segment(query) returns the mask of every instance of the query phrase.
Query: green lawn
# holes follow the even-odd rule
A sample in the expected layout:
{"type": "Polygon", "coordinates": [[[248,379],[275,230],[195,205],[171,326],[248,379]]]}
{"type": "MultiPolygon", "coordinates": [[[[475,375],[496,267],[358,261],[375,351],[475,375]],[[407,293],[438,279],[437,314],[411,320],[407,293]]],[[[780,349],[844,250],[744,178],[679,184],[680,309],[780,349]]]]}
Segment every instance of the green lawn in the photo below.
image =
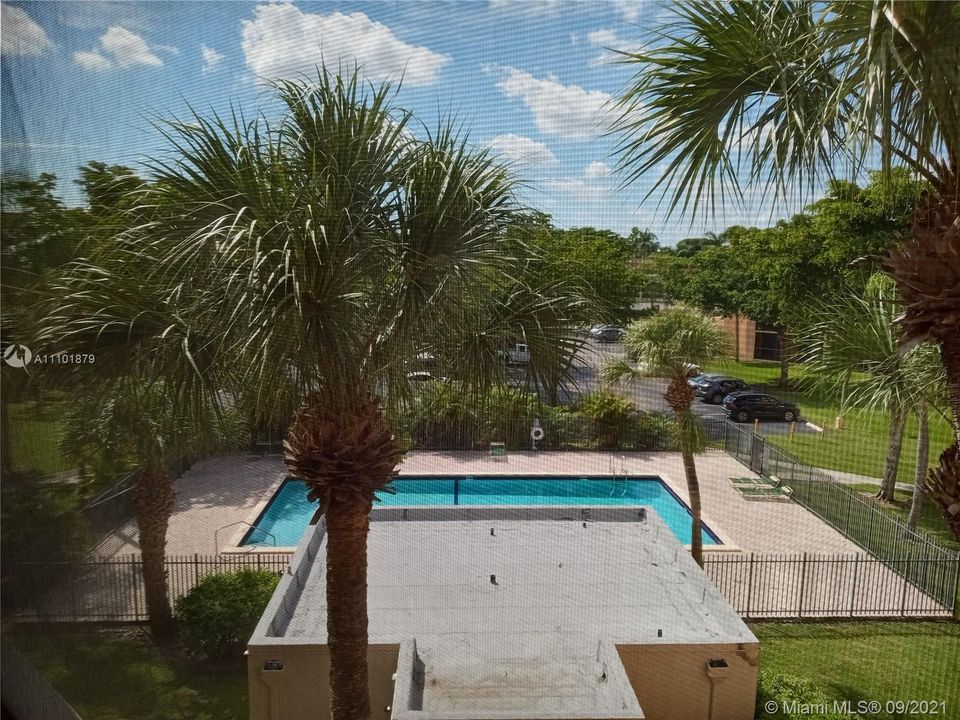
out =
{"type": "MultiPolygon", "coordinates": [[[[884,703],[889,700],[943,700],[946,704],[945,718],[960,718],[960,684],[957,680],[957,672],[960,667],[960,624],[925,622],[859,622],[855,623],[754,623],[751,628],[761,642],[761,669],[808,678],[821,686],[828,695],[839,700],[876,700],[884,703]]],[[[900,720],[909,716],[881,712],[868,718],[882,720],[900,720]]]]}
{"type": "MultiPolygon", "coordinates": [[[[4,642],[12,641],[85,718],[108,720],[245,720],[247,716],[246,672],[242,661],[213,667],[185,658],[178,650],[154,648],[139,631],[118,632],[64,631],[18,628],[4,636],[4,642]]],[[[845,623],[752,623],[751,628],[762,643],[760,669],[803,677],[817,683],[831,698],[855,700],[943,700],[947,705],[947,718],[960,716],[960,683],[955,682],[960,660],[960,623],[886,622],[845,623]]],[[[902,716],[883,713],[869,717],[890,720],[901,720],[902,716]]]]}
{"type": "Polygon", "coordinates": [[[212,667],[186,657],[177,649],[157,649],[139,631],[115,632],[69,632],[55,630],[19,629],[4,636],[4,642],[11,641],[55,687],[83,718],[101,720],[244,720],[248,717],[246,668],[242,657],[232,663],[212,667]]]}
{"type": "MultiPolygon", "coordinates": [[[[775,386],[779,376],[779,364],[770,362],[740,362],[726,361],[707,366],[709,372],[720,372],[741,378],[753,385],[765,386],[773,395],[799,404],[804,418],[824,428],[824,433],[808,434],[797,434],[792,441],[785,436],[771,436],[768,441],[803,462],[816,466],[874,477],[882,477],[887,449],[888,417],[881,411],[860,410],[844,412],[845,430],[834,430],[834,419],[841,414],[838,400],[803,388],[804,367],[796,366],[791,367],[792,388],[784,389],[775,386]]],[[[911,413],[907,423],[898,475],[899,482],[913,483],[916,460],[917,422],[911,413]]],[[[942,449],[951,443],[952,437],[949,425],[942,416],[932,415],[930,425],[930,460],[935,461],[942,449]]]]}
{"type": "MultiPolygon", "coordinates": [[[[925,501],[922,507],[918,521],[918,529],[928,534],[945,546],[960,551],[960,540],[955,537],[946,524],[939,508],[929,501],[925,501]]],[[[912,499],[912,493],[901,490],[896,490],[893,504],[874,502],[874,506],[881,511],[894,517],[906,524],[912,499]]],[[[868,496],[873,494],[878,490],[878,485],[866,484],[853,484],[850,488],[868,496]]]]}

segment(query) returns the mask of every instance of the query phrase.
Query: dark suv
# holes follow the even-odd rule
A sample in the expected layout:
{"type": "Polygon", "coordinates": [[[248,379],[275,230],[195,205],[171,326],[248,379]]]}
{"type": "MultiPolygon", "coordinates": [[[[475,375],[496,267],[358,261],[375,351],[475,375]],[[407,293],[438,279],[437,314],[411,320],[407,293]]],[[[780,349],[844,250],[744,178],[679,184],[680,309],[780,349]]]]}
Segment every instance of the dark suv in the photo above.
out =
{"type": "Polygon", "coordinates": [[[730,418],[738,422],[746,422],[754,419],[792,422],[800,418],[800,411],[797,405],[785,402],[767,394],[745,391],[741,391],[726,396],[723,400],[723,407],[728,413],[730,418]]]}
{"type": "Polygon", "coordinates": [[[619,342],[624,332],[623,329],[612,326],[604,326],[595,335],[598,342],[609,343],[619,342]]]}
{"type": "Polygon", "coordinates": [[[726,396],[734,392],[748,389],[748,384],[741,379],[727,376],[707,375],[699,378],[693,387],[695,395],[710,403],[721,404],[726,396]]]}

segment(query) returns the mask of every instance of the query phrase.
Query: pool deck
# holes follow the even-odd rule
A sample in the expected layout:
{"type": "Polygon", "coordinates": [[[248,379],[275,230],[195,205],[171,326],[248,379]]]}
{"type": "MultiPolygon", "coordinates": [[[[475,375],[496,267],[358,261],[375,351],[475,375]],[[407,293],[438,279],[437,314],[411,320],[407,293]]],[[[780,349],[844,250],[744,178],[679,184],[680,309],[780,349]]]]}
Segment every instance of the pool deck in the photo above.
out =
{"type": "MultiPolygon", "coordinates": [[[[177,501],[168,531],[167,555],[211,554],[235,549],[244,533],[287,474],[281,458],[251,459],[240,454],[199,461],[175,483],[177,501]]],[[[797,504],[748,501],[735,490],[729,479],[753,475],[743,465],[721,451],[708,451],[696,458],[705,523],[722,538],[727,547],[717,549],[764,553],[855,553],[863,550],[797,504]]],[[[400,470],[401,475],[572,475],[601,476],[615,474],[624,467],[631,476],[659,476],[681,499],[690,503],[679,453],[661,452],[624,453],[604,452],[510,452],[505,459],[496,459],[483,452],[436,452],[416,451],[408,454],[400,470]]],[[[132,520],[105,539],[96,552],[101,558],[138,552],[136,524],[132,520]]]]}

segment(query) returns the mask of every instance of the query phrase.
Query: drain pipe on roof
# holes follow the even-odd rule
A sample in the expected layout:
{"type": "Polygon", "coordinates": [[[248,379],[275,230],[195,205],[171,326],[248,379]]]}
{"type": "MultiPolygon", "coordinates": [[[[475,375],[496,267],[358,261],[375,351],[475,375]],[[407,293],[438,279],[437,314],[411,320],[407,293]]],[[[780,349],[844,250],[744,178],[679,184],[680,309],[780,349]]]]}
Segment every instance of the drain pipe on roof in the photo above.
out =
{"type": "Polygon", "coordinates": [[[719,658],[708,660],[706,664],[706,672],[710,681],[709,707],[708,716],[708,720],[714,720],[714,710],[715,688],[716,684],[722,681],[729,674],[730,668],[726,660],[719,658]]]}

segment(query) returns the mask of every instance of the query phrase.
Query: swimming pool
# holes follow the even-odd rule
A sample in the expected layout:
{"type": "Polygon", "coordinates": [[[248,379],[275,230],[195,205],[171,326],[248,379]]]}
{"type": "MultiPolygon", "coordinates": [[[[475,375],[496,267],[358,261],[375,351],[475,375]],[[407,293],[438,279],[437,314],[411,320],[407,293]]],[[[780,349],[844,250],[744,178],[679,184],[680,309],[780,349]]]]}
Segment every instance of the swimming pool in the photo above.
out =
{"type": "MultiPolygon", "coordinates": [[[[548,477],[534,476],[512,477],[490,476],[457,477],[453,476],[403,476],[390,483],[396,494],[379,493],[380,501],[375,506],[496,505],[651,506],[682,543],[689,544],[691,537],[690,509],[659,477],[626,478],[602,477],[548,477]]],[[[295,546],[299,541],[304,529],[316,510],[316,504],[307,501],[305,486],[299,481],[288,477],[273,496],[241,543],[246,546],[295,546]]],[[[702,535],[704,545],[720,545],[720,539],[704,525],[702,535]]]]}

